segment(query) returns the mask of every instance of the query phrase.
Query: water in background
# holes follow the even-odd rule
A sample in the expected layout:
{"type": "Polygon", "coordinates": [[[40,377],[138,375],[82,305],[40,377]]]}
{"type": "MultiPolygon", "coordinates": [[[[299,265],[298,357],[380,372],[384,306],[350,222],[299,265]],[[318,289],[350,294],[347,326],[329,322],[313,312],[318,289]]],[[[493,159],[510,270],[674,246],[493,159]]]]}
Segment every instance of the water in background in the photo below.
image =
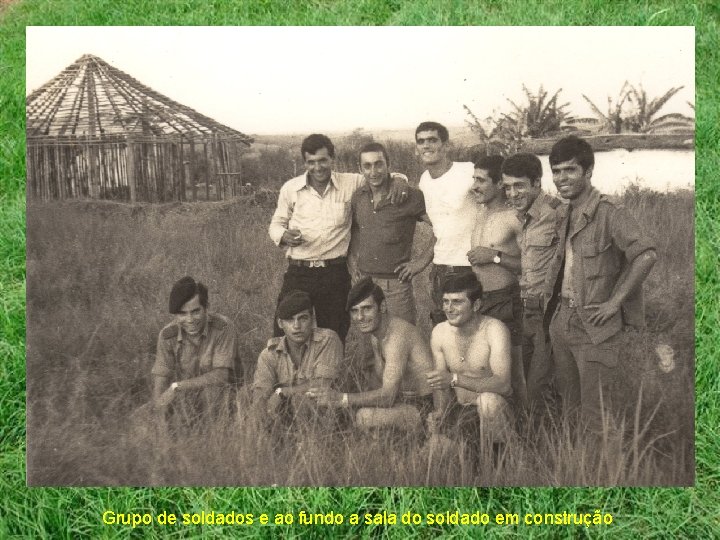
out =
{"type": "MultiPolygon", "coordinates": [[[[663,192],[681,189],[694,189],[695,154],[694,150],[640,150],[628,151],[623,148],[609,151],[595,153],[595,163],[592,184],[604,193],[613,194],[622,192],[629,184],[637,182],[640,186],[663,192]]],[[[540,156],[543,166],[542,186],[550,193],[556,194],[547,154],[540,156]]]]}

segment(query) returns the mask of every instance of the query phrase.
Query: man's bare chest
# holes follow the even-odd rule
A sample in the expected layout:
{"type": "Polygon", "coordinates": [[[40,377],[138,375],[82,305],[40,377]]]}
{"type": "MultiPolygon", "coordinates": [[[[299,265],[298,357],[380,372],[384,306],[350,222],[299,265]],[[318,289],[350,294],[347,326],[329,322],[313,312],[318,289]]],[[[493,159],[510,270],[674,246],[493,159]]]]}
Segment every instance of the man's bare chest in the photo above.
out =
{"type": "Polygon", "coordinates": [[[503,212],[489,213],[485,212],[478,215],[472,237],[472,246],[482,246],[494,248],[507,252],[518,249],[516,237],[517,232],[511,221],[512,215],[507,212],[503,212]]]}

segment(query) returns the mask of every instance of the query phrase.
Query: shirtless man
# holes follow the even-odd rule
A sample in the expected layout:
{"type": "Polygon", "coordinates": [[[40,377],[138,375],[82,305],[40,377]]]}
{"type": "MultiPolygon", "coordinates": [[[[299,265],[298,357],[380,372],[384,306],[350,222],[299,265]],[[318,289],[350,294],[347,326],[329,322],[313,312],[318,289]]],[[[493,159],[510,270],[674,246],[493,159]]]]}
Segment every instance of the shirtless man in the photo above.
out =
{"type": "Polygon", "coordinates": [[[314,388],[309,392],[318,398],[319,404],[333,407],[359,407],[355,416],[355,423],[362,428],[391,426],[410,431],[418,431],[422,426],[422,420],[434,409],[434,396],[425,376],[433,367],[431,352],[419,329],[401,318],[389,315],[383,291],[370,277],[364,277],[350,290],[346,306],[353,322],[363,334],[370,334],[374,361],[375,389],[354,393],[343,393],[327,388],[314,388]]]}
{"type": "Polygon", "coordinates": [[[500,320],[507,325],[511,336],[513,367],[512,372],[512,382],[514,393],[523,405],[526,401],[526,393],[521,351],[522,335],[521,329],[522,309],[518,279],[520,268],[520,250],[517,240],[521,227],[516,211],[508,206],[502,179],[501,169],[504,159],[500,156],[485,156],[475,161],[474,180],[471,190],[478,210],[474,229],[471,238],[471,250],[466,254],[483,289],[483,303],[480,312],[500,320]]]}
{"type": "Polygon", "coordinates": [[[442,287],[444,310],[448,321],[438,324],[432,331],[431,346],[435,368],[427,374],[427,382],[433,390],[440,390],[439,409],[443,413],[442,422],[452,424],[469,407],[475,407],[483,437],[494,442],[504,442],[512,417],[512,412],[508,399],[512,395],[511,380],[510,335],[506,326],[496,319],[482,314],[482,288],[474,273],[447,277],[442,287]],[[448,407],[451,387],[455,392],[457,403],[448,407]]]}

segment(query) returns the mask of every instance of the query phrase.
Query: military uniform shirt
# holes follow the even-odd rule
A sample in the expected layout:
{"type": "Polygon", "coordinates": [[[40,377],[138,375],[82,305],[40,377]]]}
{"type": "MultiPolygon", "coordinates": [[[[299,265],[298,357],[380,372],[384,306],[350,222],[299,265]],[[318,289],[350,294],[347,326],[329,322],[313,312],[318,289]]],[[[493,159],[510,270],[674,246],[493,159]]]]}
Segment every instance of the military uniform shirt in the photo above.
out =
{"type": "Polygon", "coordinates": [[[544,281],[558,244],[558,233],[557,229],[561,202],[557,199],[545,193],[541,192],[527,211],[523,217],[523,228],[518,242],[521,249],[521,276],[519,281],[522,297],[542,295],[544,281]]]}
{"type": "Polygon", "coordinates": [[[253,388],[269,390],[281,385],[286,386],[298,385],[313,379],[321,378],[333,380],[338,376],[340,362],[343,357],[343,346],[338,336],[334,331],[324,328],[314,328],[313,332],[305,346],[299,366],[295,366],[288,350],[285,336],[271,338],[259,356],[254,377],[253,388]]]}
{"type": "Polygon", "coordinates": [[[183,329],[174,321],[163,328],[158,337],[155,362],[151,373],[155,376],[168,377],[176,382],[197,377],[217,368],[227,368],[233,371],[237,347],[236,334],[232,323],[224,316],[208,312],[206,323],[195,344],[183,329]]]}

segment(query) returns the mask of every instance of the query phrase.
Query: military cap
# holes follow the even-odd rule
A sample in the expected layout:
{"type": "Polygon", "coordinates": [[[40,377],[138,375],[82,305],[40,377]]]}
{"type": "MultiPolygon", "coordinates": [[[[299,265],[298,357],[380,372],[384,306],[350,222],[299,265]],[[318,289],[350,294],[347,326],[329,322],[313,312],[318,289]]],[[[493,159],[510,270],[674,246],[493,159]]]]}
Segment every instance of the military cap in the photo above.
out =
{"type": "Polygon", "coordinates": [[[310,296],[305,291],[295,290],[290,292],[281,299],[277,307],[277,317],[281,319],[288,319],[300,312],[304,310],[311,310],[313,306],[310,296]]]}

